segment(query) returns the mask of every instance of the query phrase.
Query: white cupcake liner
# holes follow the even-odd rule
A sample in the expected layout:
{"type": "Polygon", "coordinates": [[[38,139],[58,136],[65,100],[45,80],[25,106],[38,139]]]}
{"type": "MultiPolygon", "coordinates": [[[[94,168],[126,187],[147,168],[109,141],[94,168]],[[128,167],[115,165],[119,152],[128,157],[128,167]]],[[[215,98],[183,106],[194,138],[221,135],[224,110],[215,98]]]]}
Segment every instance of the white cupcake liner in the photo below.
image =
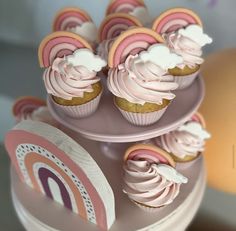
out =
{"type": "Polygon", "coordinates": [[[200,71],[199,69],[198,71],[197,71],[194,73],[189,75],[181,76],[174,76],[174,82],[178,84],[179,85],[177,89],[175,90],[179,90],[184,89],[190,86],[198,75],[200,71]]]}
{"type": "Polygon", "coordinates": [[[89,116],[94,113],[97,109],[101,98],[102,92],[97,96],[97,97],[90,101],[84,104],[76,106],[66,106],[58,104],[52,99],[52,101],[57,108],[62,111],[67,115],[73,118],[83,118],[89,116]]]}
{"type": "Polygon", "coordinates": [[[143,126],[150,125],[158,121],[162,116],[165,112],[168,107],[168,106],[160,110],[154,112],[144,113],[136,113],[130,112],[123,110],[117,106],[119,110],[123,116],[125,118],[132,124],[140,126],[143,126]]]}

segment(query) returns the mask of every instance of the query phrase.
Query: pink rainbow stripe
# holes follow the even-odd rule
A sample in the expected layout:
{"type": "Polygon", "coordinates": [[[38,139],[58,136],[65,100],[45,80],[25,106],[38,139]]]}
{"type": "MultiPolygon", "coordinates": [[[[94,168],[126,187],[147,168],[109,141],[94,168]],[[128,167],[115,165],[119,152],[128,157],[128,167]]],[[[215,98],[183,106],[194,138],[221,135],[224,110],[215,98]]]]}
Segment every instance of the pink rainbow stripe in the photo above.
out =
{"type": "Polygon", "coordinates": [[[43,49],[43,63],[46,67],[50,66],[55,58],[56,57],[62,57],[65,55],[71,54],[77,49],[86,47],[81,43],[81,42],[73,38],[60,36],[62,37],[58,37],[54,38],[47,43],[43,49]],[[68,51],[68,49],[62,49],[56,52],[58,53],[51,55],[51,52],[55,46],[62,44],[61,43],[72,45],[74,48],[68,51]]]}
{"type": "Polygon", "coordinates": [[[117,48],[113,58],[113,62],[115,67],[122,63],[125,59],[129,53],[134,54],[132,55],[136,54],[142,50],[148,49],[147,48],[151,45],[157,43],[157,40],[153,37],[147,34],[141,33],[137,34],[134,34],[127,37],[121,42],[117,48]],[[129,51],[127,53],[127,47],[130,47],[129,51]],[[132,49],[131,47],[132,45],[132,49]]]}
{"type": "Polygon", "coordinates": [[[59,149],[53,144],[47,140],[42,137],[25,131],[19,130],[12,130],[6,134],[5,145],[8,152],[10,156],[12,162],[21,180],[24,182],[24,178],[18,165],[16,154],[15,152],[18,145],[22,144],[27,143],[35,144],[39,146],[44,147],[50,152],[56,154],[57,158],[68,166],[75,175],[79,178],[89,194],[89,195],[94,206],[95,213],[98,226],[100,226],[102,230],[107,230],[107,216],[105,208],[103,203],[99,195],[94,187],[86,175],[79,166],[74,163],[63,151],[59,149]]]}
{"type": "Polygon", "coordinates": [[[168,160],[161,155],[161,154],[151,150],[145,149],[140,149],[131,152],[128,157],[129,160],[143,160],[141,159],[147,160],[152,162],[150,163],[158,163],[169,164],[168,160]]]}
{"type": "Polygon", "coordinates": [[[70,17],[74,17],[79,19],[82,23],[83,22],[91,21],[89,20],[82,14],[78,12],[74,12],[70,11],[72,12],[67,12],[63,13],[60,15],[59,16],[55,22],[54,29],[56,31],[61,30],[66,28],[62,28],[61,26],[66,19],[70,17]]]}
{"type": "MultiPolygon", "coordinates": [[[[145,6],[144,3],[140,2],[141,1],[131,0],[117,0],[112,3],[111,4],[108,10],[108,12],[109,14],[114,13],[115,13],[117,8],[121,6],[122,4],[129,5],[133,6],[134,8],[140,6],[145,6]]],[[[121,12],[127,13],[129,12],[125,12],[123,11],[121,12]]]]}
{"type": "MultiPolygon", "coordinates": [[[[126,28],[133,26],[136,26],[136,24],[131,20],[127,18],[115,17],[117,18],[114,18],[109,21],[104,25],[101,35],[101,41],[108,39],[109,39],[113,38],[108,36],[109,35],[109,31],[115,26],[117,27],[117,30],[120,30],[119,25],[123,26],[122,27],[121,31],[123,31],[124,25],[128,26],[126,28]]],[[[114,34],[118,35],[115,31],[114,34]]]]}
{"type": "Polygon", "coordinates": [[[158,33],[162,33],[160,34],[167,32],[171,32],[169,27],[164,27],[173,20],[172,27],[174,23],[175,25],[175,27],[173,27],[174,29],[178,28],[178,29],[184,26],[191,24],[196,24],[197,22],[193,16],[185,13],[173,13],[169,15],[168,15],[162,19],[158,25],[157,26],[155,30],[158,33]],[[185,21],[186,23],[184,25],[182,24],[179,25],[179,20],[185,21]],[[176,24],[173,22],[176,21],[176,24]],[[178,27],[176,26],[177,24],[178,26],[178,27]],[[165,28],[164,30],[162,29],[165,28]]]}

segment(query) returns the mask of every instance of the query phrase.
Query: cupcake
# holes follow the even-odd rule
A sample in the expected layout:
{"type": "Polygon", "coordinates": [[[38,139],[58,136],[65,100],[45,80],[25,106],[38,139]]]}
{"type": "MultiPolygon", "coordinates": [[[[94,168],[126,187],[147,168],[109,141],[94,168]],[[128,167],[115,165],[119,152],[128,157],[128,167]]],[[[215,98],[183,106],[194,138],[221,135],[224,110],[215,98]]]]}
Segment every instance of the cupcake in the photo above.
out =
{"type": "Polygon", "coordinates": [[[171,92],[179,86],[173,80],[173,76],[168,73],[168,69],[175,66],[182,61],[182,58],[175,54],[171,53],[166,45],[159,43],[162,41],[159,35],[147,28],[134,28],[136,29],[131,29],[121,34],[111,48],[108,62],[111,68],[109,71],[107,83],[108,89],[114,94],[114,102],[124,117],[131,123],[135,125],[149,125],[154,123],[160,119],[176,95],[171,92]],[[112,65],[116,61],[117,65],[112,65]],[[153,44],[148,43],[152,41],[153,44]]]}
{"type": "Polygon", "coordinates": [[[205,146],[205,141],[210,138],[210,134],[206,131],[205,126],[205,122],[201,114],[197,113],[191,118],[191,120],[187,122],[183,125],[177,129],[173,131],[163,135],[155,139],[156,144],[161,147],[169,153],[173,158],[177,162],[187,162],[195,160],[199,156],[204,152],[205,146]]]}
{"type": "Polygon", "coordinates": [[[59,11],[56,15],[54,19],[53,26],[53,31],[67,31],[72,32],[79,35],[85,39],[94,47],[96,46],[97,40],[97,30],[96,26],[91,18],[86,11],[83,10],[79,8],[73,7],[66,7],[59,11]]]}
{"type": "Polygon", "coordinates": [[[180,191],[181,184],[188,182],[188,179],[179,173],[175,169],[175,164],[173,160],[168,153],[163,150],[152,145],[143,144],[139,144],[133,146],[126,151],[124,161],[124,186],[123,191],[129,198],[133,202],[139,207],[145,211],[150,212],[155,212],[159,210],[159,209],[172,203],[178,195],[180,191]]]}
{"type": "MultiPolygon", "coordinates": [[[[53,54],[47,54],[51,60],[43,75],[43,78],[47,92],[50,95],[55,107],[62,111],[69,116],[75,118],[82,118],[90,115],[96,111],[102,94],[102,85],[100,79],[97,74],[107,63],[98,56],[93,54],[93,52],[86,42],[79,36],[69,32],[61,32],[60,37],[56,31],[55,33],[45,38],[41,44],[40,49],[42,54],[48,52],[47,47],[43,48],[44,44],[53,44],[56,48],[49,50],[53,54]],[[69,52],[72,54],[68,54],[68,49],[71,49],[72,46],[74,50],[69,52]],[[55,55],[53,51],[59,49],[58,53],[55,55]],[[55,57],[51,58],[54,54],[55,57]],[[67,52],[64,55],[63,52],[67,52]]],[[[47,57],[46,55],[42,55],[43,58],[47,57]]]]}
{"type": "Polygon", "coordinates": [[[191,85],[200,72],[200,68],[204,60],[202,57],[202,48],[207,44],[212,43],[212,39],[207,35],[203,33],[202,23],[200,19],[195,13],[190,10],[182,8],[174,8],[176,9],[171,9],[163,13],[154,21],[153,26],[153,30],[162,35],[167,45],[171,50],[173,52],[177,54],[183,58],[183,62],[178,64],[176,67],[169,69],[169,73],[174,76],[174,80],[179,85],[178,89],[182,89],[186,88],[191,85]]]}
{"type": "Polygon", "coordinates": [[[151,23],[151,18],[147,8],[143,0],[113,0],[108,6],[106,11],[106,15],[109,15],[113,13],[119,13],[117,12],[124,13],[134,16],[139,19],[141,23],[145,26],[149,25],[150,21],[151,23]]]}
{"type": "MultiPolygon", "coordinates": [[[[97,49],[97,54],[103,59],[107,61],[108,59],[108,54],[111,47],[117,37],[118,36],[124,31],[130,28],[131,27],[141,27],[142,25],[140,21],[136,18],[133,16],[129,15],[125,13],[113,13],[109,15],[102,21],[102,22],[99,28],[98,37],[99,43],[97,49]]],[[[106,77],[108,73],[108,67],[103,68],[103,73],[104,73],[106,77]]]]}
{"type": "Polygon", "coordinates": [[[17,123],[18,123],[24,120],[28,120],[39,121],[44,122],[56,127],[58,126],[58,124],[51,115],[46,105],[45,101],[35,97],[31,96],[26,96],[20,98],[16,100],[13,106],[13,114],[17,123]]]}

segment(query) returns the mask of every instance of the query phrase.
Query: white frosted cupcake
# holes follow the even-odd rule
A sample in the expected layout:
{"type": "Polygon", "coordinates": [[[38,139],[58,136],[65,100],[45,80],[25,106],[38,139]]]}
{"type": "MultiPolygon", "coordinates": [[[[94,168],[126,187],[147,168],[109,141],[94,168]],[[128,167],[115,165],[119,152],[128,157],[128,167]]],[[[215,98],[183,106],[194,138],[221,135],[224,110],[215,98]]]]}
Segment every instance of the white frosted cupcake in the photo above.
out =
{"type": "MultiPolygon", "coordinates": [[[[190,120],[182,126],[177,129],[173,131],[163,135],[155,139],[157,145],[161,147],[167,151],[173,158],[176,162],[187,162],[192,161],[198,157],[203,151],[204,153],[205,145],[205,141],[210,138],[210,134],[206,131],[204,126],[205,122],[201,124],[199,121],[195,120],[190,120]]],[[[200,117],[196,115],[192,118],[198,118],[200,117]]],[[[200,115],[199,112],[198,115],[200,115]]],[[[201,118],[203,118],[202,115],[201,118]]]]}

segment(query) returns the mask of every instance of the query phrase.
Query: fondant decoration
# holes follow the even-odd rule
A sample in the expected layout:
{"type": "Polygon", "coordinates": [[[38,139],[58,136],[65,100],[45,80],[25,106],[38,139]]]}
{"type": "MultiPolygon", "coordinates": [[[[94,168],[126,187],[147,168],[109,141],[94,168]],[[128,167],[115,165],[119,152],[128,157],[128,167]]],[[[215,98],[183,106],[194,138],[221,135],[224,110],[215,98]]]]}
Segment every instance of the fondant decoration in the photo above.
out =
{"type": "Polygon", "coordinates": [[[187,26],[191,24],[196,24],[202,27],[202,23],[200,17],[191,10],[183,8],[174,8],[168,10],[164,12],[154,20],[153,24],[152,29],[158,33],[162,34],[171,32],[187,26]]]}
{"type": "Polygon", "coordinates": [[[204,34],[203,29],[203,28],[198,25],[190,25],[185,28],[181,28],[178,32],[178,34],[179,34],[190,39],[195,42],[201,46],[206,46],[204,45],[208,44],[212,43],[213,40],[206,34],[204,34]]]}
{"type": "Polygon", "coordinates": [[[148,47],[154,44],[164,42],[162,37],[158,34],[150,29],[142,27],[138,27],[140,28],[133,28],[126,31],[121,34],[115,41],[112,45],[109,52],[108,60],[108,64],[110,68],[116,67],[120,64],[124,62],[128,55],[134,55],[139,53],[144,50],[148,49],[148,47]]]}
{"type": "Polygon", "coordinates": [[[76,142],[59,130],[44,123],[29,120],[25,120],[16,125],[6,136],[5,142],[6,148],[10,156],[12,162],[21,180],[31,187],[44,194],[68,208],[77,213],[83,218],[98,225],[101,229],[106,230],[110,228],[115,219],[114,202],[114,195],[104,175],[98,166],[88,153],[76,142]]]}
{"type": "Polygon", "coordinates": [[[156,169],[157,173],[158,173],[166,178],[166,179],[175,183],[182,184],[182,183],[186,183],[188,182],[188,178],[187,178],[178,172],[172,167],[168,165],[162,164],[158,164],[157,166],[156,164],[156,169]]]}
{"type": "Polygon", "coordinates": [[[200,138],[203,140],[208,139],[210,138],[210,134],[202,127],[202,125],[197,122],[189,122],[179,127],[178,130],[181,131],[187,132],[200,138]]]}
{"type": "Polygon", "coordinates": [[[106,14],[107,15],[118,12],[128,13],[134,11],[135,8],[140,7],[145,7],[145,5],[143,1],[141,0],[113,0],[109,5],[107,9],[106,14]]]}
{"type": "Polygon", "coordinates": [[[130,27],[141,27],[142,25],[138,19],[133,16],[123,13],[113,13],[115,14],[108,15],[103,21],[99,29],[99,36],[98,34],[99,40],[100,42],[104,40],[106,40],[114,38],[121,34],[121,32],[125,31],[126,30],[130,27]]]}
{"type": "Polygon", "coordinates": [[[86,22],[92,22],[92,20],[90,16],[89,16],[87,12],[79,8],[67,7],[69,8],[64,8],[58,12],[56,16],[55,17],[53,24],[53,31],[65,31],[71,28],[74,28],[81,25],[86,22]]]}
{"type": "Polygon", "coordinates": [[[206,124],[205,120],[200,112],[196,112],[191,118],[191,121],[193,121],[197,122],[201,124],[203,128],[206,128],[206,124]]]}
{"type": "Polygon", "coordinates": [[[104,67],[107,65],[106,61],[102,59],[97,55],[94,55],[92,51],[88,49],[78,49],[80,50],[76,50],[72,55],[69,55],[66,57],[65,58],[68,64],[70,64],[74,66],[81,66],[85,67],[90,71],[98,72],[104,67]]]}
{"type": "Polygon", "coordinates": [[[80,36],[71,32],[65,32],[59,31],[61,32],[55,32],[45,37],[40,44],[38,52],[40,66],[43,67],[48,67],[53,64],[52,63],[56,57],[63,57],[73,53],[76,50],[80,48],[87,48],[91,50],[92,50],[92,48],[90,44],[84,39],[80,36]]]}
{"type": "Polygon", "coordinates": [[[206,60],[202,68],[202,73],[206,87],[206,96],[200,108],[200,110],[207,122],[207,127],[213,137],[207,142],[206,149],[204,153],[204,158],[206,163],[207,171],[208,184],[212,187],[222,191],[236,194],[236,121],[235,123],[236,115],[236,92],[235,88],[236,84],[236,67],[235,63],[236,57],[236,49],[228,49],[221,51],[215,53],[206,58],[206,60]]]}
{"type": "Polygon", "coordinates": [[[12,109],[13,115],[16,119],[17,123],[18,122],[22,120],[27,119],[29,115],[31,115],[33,111],[39,108],[39,107],[46,106],[46,102],[36,97],[30,96],[25,96],[17,99],[14,104],[12,109]]]}
{"type": "Polygon", "coordinates": [[[124,161],[131,160],[146,160],[151,163],[165,164],[170,166],[175,167],[175,163],[171,156],[165,151],[162,149],[154,145],[150,144],[136,144],[127,149],[124,156],[124,161]]]}
{"type": "Polygon", "coordinates": [[[95,42],[96,41],[97,29],[90,16],[85,11],[80,9],[81,8],[65,8],[60,11],[59,11],[54,20],[53,27],[53,31],[69,31],[77,34],[81,36],[91,42],[95,42]]]}
{"type": "Polygon", "coordinates": [[[139,54],[138,59],[138,61],[141,61],[145,63],[148,62],[155,64],[165,70],[176,67],[176,65],[183,62],[183,61],[182,57],[177,55],[173,53],[172,54],[170,50],[166,45],[162,44],[155,44],[151,46],[150,46],[147,51],[143,51],[139,54]]]}

